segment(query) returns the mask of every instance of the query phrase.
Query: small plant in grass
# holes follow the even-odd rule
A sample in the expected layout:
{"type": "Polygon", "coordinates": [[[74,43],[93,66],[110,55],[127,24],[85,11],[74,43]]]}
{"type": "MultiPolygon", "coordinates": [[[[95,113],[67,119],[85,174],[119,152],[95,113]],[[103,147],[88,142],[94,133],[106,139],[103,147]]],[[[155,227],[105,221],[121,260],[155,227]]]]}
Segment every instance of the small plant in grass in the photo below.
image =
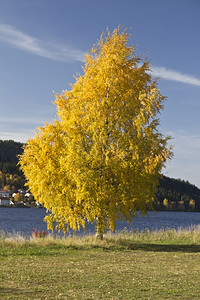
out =
{"type": "Polygon", "coordinates": [[[5,232],[3,230],[1,231],[0,232],[0,238],[2,241],[5,240],[6,236],[5,232]]]}
{"type": "Polygon", "coordinates": [[[33,231],[32,236],[35,238],[44,238],[46,235],[46,231],[45,230],[40,232],[40,231],[37,230],[37,228],[32,228],[34,229],[34,233],[33,231]]]}

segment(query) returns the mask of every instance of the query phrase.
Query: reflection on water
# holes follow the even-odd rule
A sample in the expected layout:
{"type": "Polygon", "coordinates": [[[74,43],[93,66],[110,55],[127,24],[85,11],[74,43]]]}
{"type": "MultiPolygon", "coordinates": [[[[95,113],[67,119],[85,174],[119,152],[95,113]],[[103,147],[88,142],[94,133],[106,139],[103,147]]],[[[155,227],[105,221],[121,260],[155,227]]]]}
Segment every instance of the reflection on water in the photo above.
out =
{"type": "MultiPolygon", "coordinates": [[[[149,212],[149,216],[142,217],[138,214],[138,218],[134,218],[132,226],[124,221],[117,222],[116,229],[117,231],[121,231],[125,229],[130,230],[144,231],[145,229],[154,230],[172,228],[176,229],[180,227],[185,228],[189,227],[192,225],[200,225],[200,212],[149,212]]],[[[11,233],[14,232],[19,232],[24,235],[29,236],[33,233],[33,228],[37,228],[39,231],[46,230],[47,228],[46,224],[43,220],[46,214],[46,209],[28,208],[10,208],[0,207],[0,230],[11,233]]],[[[94,233],[94,226],[88,224],[86,234],[94,233]]],[[[84,234],[83,230],[79,233],[84,234]]]]}

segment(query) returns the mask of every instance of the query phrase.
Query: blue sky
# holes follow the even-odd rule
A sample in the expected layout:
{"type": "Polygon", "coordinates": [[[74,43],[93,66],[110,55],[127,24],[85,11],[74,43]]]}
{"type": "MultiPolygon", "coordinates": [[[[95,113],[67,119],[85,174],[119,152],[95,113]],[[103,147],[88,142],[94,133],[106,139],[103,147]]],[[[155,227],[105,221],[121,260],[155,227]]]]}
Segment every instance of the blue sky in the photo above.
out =
{"type": "Polygon", "coordinates": [[[200,131],[200,25],[200,0],[98,0],[0,0],[0,101],[1,105],[0,124],[0,139],[10,139],[23,142],[34,135],[35,129],[46,122],[51,122],[56,117],[56,108],[54,104],[54,94],[69,88],[69,83],[74,81],[73,75],[83,70],[85,52],[91,49],[107,26],[112,30],[120,24],[131,33],[130,43],[136,46],[137,52],[143,60],[148,55],[152,66],[152,76],[160,77],[159,87],[163,95],[167,97],[164,109],[160,117],[161,124],[160,128],[161,132],[173,138],[171,142],[174,146],[174,157],[162,172],[168,176],[186,180],[200,187],[200,131]]]}

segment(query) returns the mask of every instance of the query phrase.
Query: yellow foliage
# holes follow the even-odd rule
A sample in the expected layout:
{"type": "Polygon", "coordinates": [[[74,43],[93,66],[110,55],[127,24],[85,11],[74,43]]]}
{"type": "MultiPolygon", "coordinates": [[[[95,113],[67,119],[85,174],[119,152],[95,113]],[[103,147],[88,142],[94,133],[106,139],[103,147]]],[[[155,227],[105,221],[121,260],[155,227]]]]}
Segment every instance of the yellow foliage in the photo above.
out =
{"type": "Polygon", "coordinates": [[[117,219],[123,218],[130,222],[138,209],[143,215],[151,205],[161,170],[165,163],[172,155],[171,149],[166,146],[168,138],[163,136],[158,130],[159,121],[157,117],[163,107],[164,98],[157,88],[157,82],[153,81],[149,73],[150,67],[148,61],[141,63],[140,59],[135,55],[134,47],[127,45],[129,37],[127,33],[118,28],[101,36],[100,40],[90,53],[85,56],[85,63],[84,74],[77,77],[70,91],[65,91],[60,95],[56,95],[55,103],[57,107],[59,120],[40,128],[33,139],[29,140],[20,161],[21,167],[28,181],[31,192],[38,201],[45,206],[50,213],[46,218],[49,228],[52,228],[52,222],[56,221],[59,229],[65,230],[66,225],[74,230],[80,229],[80,225],[85,228],[85,221],[97,223],[97,233],[104,233],[107,228],[114,230],[117,219]]]}
{"type": "Polygon", "coordinates": [[[163,201],[163,204],[165,208],[168,208],[169,207],[169,203],[167,198],[166,197],[163,201]]]}

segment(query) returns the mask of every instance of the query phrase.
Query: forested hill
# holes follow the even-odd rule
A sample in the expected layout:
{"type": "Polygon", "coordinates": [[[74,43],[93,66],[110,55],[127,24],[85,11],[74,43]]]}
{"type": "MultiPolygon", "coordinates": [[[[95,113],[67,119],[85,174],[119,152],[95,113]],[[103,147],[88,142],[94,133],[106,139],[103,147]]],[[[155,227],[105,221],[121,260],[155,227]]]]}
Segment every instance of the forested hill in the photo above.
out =
{"type": "Polygon", "coordinates": [[[18,161],[18,157],[17,156],[23,152],[22,148],[23,144],[19,142],[16,142],[12,140],[8,140],[4,141],[0,140],[0,171],[2,171],[4,173],[17,173],[19,172],[19,168],[17,165],[18,161]]]}
{"type": "Polygon", "coordinates": [[[200,211],[200,189],[186,181],[181,180],[179,179],[175,179],[164,176],[163,177],[160,181],[160,185],[158,187],[156,195],[157,202],[157,206],[155,203],[156,208],[160,209],[171,210],[181,210],[200,211]]]}
{"type": "MultiPolygon", "coordinates": [[[[160,184],[157,190],[155,203],[154,204],[155,208],[161,210],[192,210],[200,211],[200,189],[186,181],[178,179],[174,179],[164,176],[160,181],[160,184]]],[[[15,191],[18,189],[23,188],[25,181],[24,177],[22,173],[17,165],[18,161],[18,155],[23,153],[23,144],[12,140],[5,140],[7,141],[0,140],[0,188],[5,188],[11,191],[15,191]]]]}
{"type": "Polygon", "coordinates": [[[0,140],[0,188],[2,188],[12,191],[10,192],[15,192],[19,189],[23,188],[24,187],[25,179],[17,164],[18,162],[18,155],[23,153],[23,148],[22,150],[23,144],[12,140],[0,140]]]}

